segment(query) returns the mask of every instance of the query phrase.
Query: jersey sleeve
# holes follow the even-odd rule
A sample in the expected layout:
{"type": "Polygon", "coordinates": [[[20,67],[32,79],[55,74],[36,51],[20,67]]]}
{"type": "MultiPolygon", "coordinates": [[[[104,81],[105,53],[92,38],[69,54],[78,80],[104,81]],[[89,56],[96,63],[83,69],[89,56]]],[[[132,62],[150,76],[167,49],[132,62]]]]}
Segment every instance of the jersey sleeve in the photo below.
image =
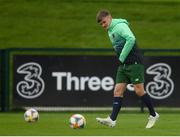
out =
{"type": "Polygon", "coordinates": [[[125,44],[123,48],[119,57],[120,62],[124,63],[125,60],[133,47],[135,43],[135,37],[127,24],[123,23],[119,24],[117,26],[118,31],[117,29],[118,34],[126,40],[125,44]]]}

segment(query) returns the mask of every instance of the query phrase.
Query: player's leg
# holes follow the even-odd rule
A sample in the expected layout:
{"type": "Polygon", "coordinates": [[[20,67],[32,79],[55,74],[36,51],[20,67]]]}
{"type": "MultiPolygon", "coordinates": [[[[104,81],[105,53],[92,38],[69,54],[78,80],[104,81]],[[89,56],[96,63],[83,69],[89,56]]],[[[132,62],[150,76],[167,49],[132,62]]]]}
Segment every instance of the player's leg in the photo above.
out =
{"type": "Polygon", "coordinates": [[[117,117],[122,105],[123,96],[124,92],[126,89],[127,83],[126,85],[127,81],[126,75],[125,77],[123,70],[124,72],[123,66],[119,66],[116,77],[116,84],[114,90],[113,105],[113,107],[111,115],[106,118],[96,118],[96,120],[102,124],[107,125],[111,127],[114,127],[116,125],[116,121],[117,117]]]}
{"type": "Polygon", "coordinates": [[[129,69],[131,70],[131,73],[129,74],[131,77],[131,82],[133,83],[136,94],[138,95],[147,107],[149,111],[150,115],[151,118],[150,118],[148,123],[146,127],[146,128],[150,128],[154,126],[155,123],[159,116],[155,111],[154,108],[153,104],[149,96],[145,93],[144,86],[144,66],[140,64],[133,64],[135,65],[131,65],[129,69]]]}
{"type": "Polygon", "coordinates": [[[155,116],[156,115],[153,104],[149,96],[147,96],[149,95],[145,93],[144,88],[144,84],[142,83],[138,84],[134,84],[134,88],[136,93],[140,98],[141,96],[141,99],[145,104],[148,108],[150,115],[155,116]]]}
{"type": "Polygon", "coordinates": [[[124,83],[119,83],[121,84],[116,84],[115,87],[114,92],[113,107],[111,115],[106,118],[96,118],[96,120],[102,124],[112,127],[114,127],[116,125],[116,121],[117,117],[122,105],[123,94],[126,88],[126,85],[128,84],[124,83]]]}
{"type": "Polygon", "coordinates": [[[115,85],[114,93],[113,102],[113,106],[112,113],[111,113],[110,117],[114,122],[117,118],[117,117],[122,105],[123,96],[124,92],[126,89],[127,84],[125,83],[120,83],[115,85]]]}
{"type": "Polygon", "coordinates": [[[148,109],[150,114],[148,122],[146,126],[146,128],[152,128],[155,124],[159,117],[159,114],[156,112],[155,112],[153,104],[149,96],[144,91],[144,84],[142,83],[138,84],[134,84],[135,91],[137,95],[141,97],[142,101],[144,102],[148,109]]]}

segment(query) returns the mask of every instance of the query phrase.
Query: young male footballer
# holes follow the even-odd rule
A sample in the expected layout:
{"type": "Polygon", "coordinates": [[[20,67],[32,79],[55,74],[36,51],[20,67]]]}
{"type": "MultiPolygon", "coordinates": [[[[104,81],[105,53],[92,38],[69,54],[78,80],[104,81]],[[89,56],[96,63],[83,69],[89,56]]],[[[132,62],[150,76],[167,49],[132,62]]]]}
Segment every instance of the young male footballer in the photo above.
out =
{"type": "Polygon", "coordinates": [[[113,18],[108,10],[100,10],[97,14],[96,19],[97,21],[108,33],[110,40],[119,60],[120,64],[117,70],[116,79],[116,83],[114,89],[113,106],[111,115],[106,118],[96,118],[97,121],[102,124],[106,125],[110,127],[115,127],[116,123],[117,116],[121,108],[123,99],[123,95],[125,90],[128,83],[132,83],[134,87],[135,91],[135,92],[142,100],[146,105],[149,111],[150,116],[149,117],[148,124],[147,122],[146,128],[152,128],[155,124],[159,117],[159,113],[155,112],[154,107],[149,96],[145,93],[144,88],[144,66],[142,62],[142,56],[138,49],[136,42],[136,39],[129,27],[129,23],[124,19],[115,19],[113,18]]]}

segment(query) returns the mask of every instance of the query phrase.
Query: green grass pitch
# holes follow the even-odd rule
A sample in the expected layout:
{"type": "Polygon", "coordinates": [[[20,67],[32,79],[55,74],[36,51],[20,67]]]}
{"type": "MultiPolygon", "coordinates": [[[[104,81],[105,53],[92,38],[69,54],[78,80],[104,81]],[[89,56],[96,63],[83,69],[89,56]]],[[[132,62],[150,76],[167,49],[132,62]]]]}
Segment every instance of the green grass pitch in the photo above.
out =
{"type": "Polygon", "coordinates": [[[130,26],[136,37],[140,48],[157,48],[164,49],[162,48],[174,49],[179,48],[180,43],[179,39],[180,35],[180,29],[179,25],[180,19],[180,0],[0,0],[0,49],[5,48],[13,48],[17,47],[28,48],[78,48],[111,48],[111,44],[107,35],[101,27],[96,22],[96,15],[98,10],[106,8],[110,10],[114,18],[125,18],[130,22],[130,26]]]}
{"type": "Polygon", "coordinates": [[[180,129],[179,131],[180,123],[180,115],[177,113],[160,113],[160,118],[155,127],[151,129],[144,129],[147,121],[148,113],[144,113],[132,112],[133,113],[125,112],[121,112],[118,118],[117,125],[115,128],[110,128],[100,124],[96,122],[95,118],[98,116],[102,117],[106,117],[110,112],[78,112],[85,116],[87,123],[84,129],[71,129],[69,126],[69,117],[76,112],[40,112],[40,120],[36,123],[28,123],[24,121],[23,116],[23,112],[14,112],[10,113],[0,113],[0,135],[3,136],[10,135],[25,136],[29,135],[29,136],[33,135],[40,136],[49,136],[49,135],[53,136],[57,135],[58,136],[130,136],[128,135],[135,136],[162,136],[169,136],[180,135],[180,129]]]}

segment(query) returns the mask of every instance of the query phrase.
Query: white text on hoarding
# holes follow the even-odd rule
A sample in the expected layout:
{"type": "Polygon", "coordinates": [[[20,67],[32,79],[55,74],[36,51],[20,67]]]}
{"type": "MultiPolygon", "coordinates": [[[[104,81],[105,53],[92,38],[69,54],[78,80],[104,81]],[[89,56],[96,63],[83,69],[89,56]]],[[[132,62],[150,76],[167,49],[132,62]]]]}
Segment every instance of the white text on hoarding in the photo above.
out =
{"type": "Polygon", "coordinates": [[[87,76],[83,77],[83,76],[78,77],[76,76],[72,76],[72,73],[70,72],[53,72],[52,75],[54,77],[56,77],[57,81],[57,90],[61,91],[63,88],[64,90],[63,86],[65,86],[65,90],[69,91],[73,90],[78,91],[82,91],[86,90],[86,84],[90,90],[93,91],[97,91],[101,89],[105,91],[111,91],[113,88],[114,84],[114,80],[110,77],[106,76],[101,79],[99,77],[95,76],[90,76],[92,77],[87,76]],[[63,85],[63,83],[64,82],[67,84],[63,85]]]}

